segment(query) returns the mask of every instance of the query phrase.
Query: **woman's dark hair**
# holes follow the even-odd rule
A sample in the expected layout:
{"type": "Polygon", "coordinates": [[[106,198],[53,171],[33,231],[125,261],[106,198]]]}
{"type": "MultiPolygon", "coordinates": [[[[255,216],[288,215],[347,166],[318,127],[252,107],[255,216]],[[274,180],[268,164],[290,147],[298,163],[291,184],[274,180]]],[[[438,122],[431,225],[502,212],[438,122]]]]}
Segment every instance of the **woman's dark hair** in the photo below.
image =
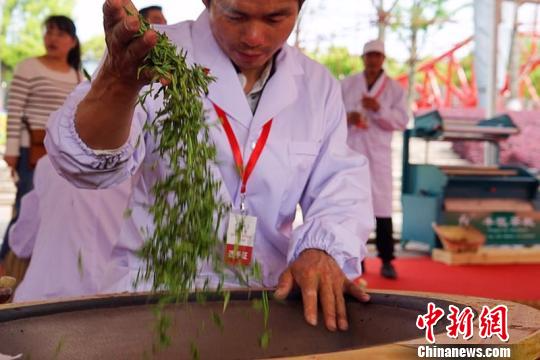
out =
{"type": "Polygon", "coordinates": [[[61,15],[52,15],[47,18],[44,23],[45,27],[55,27],[61,31],[64,31],[76,40],[76,45],[69,51],[68,56],[68,64],[72,67],[78,72],[81,68],[81,54],[80,43],[76,33],[76,29],[75,25],[72,20],[68,17],[61,15]]]}

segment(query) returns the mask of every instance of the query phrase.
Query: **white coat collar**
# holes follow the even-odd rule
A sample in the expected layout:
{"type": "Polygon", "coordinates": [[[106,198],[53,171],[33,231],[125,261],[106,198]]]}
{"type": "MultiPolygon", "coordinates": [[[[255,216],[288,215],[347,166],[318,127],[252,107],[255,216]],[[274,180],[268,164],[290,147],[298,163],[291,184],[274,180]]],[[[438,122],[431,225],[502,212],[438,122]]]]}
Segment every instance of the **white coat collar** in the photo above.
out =
{"type": "Polygon", "coordinates": [[[368,91],[368,86],[366,78],[364,72],[360,73],[361,77],[364,88],[364,93],[370,96],[373,96],[379,93],[381,87],[386,85],[386,76],[387,78],[386,72],[383,71],[383,72],[378,78],[375,83],[372,87],[370,91],[368,91]]]}
{"type": "Polygon", "coordinates": [[[247,128],[251,126],[261,126],[276,115],[284,108],[296,100],[298,93],[294,76],[304,72],[297,62],[294,50],[285,45],[276,58],[276,71],[268,81],[264,90],[257,110],[254,117],[252,113],[242,88],[236,71],[230,60],[221,49],[215,40],[210,28],[208,12],[205,10],[194,23],[192,35],[193,43],[194,62],[210,69],[210,75],[216,77],[216,81],[210,84],[208,98],[223,109],[229,115],[247,128]]]}

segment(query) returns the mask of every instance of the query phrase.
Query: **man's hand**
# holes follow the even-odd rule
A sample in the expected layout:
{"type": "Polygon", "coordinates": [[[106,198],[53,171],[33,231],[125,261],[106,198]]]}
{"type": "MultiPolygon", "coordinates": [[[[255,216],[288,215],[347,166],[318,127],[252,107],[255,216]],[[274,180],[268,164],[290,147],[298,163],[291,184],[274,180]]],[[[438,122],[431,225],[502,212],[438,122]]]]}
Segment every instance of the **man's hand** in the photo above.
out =
{"type": "Polygon", "coordinates": [[[152,30],[148,30],[141,36],[134,37],[138,32],[140,24],[137,10],[129,0],[107,0],[103,6],[105,36],[107,47],[107,54],[96,78],[92,81],[90,90],[78,106],[75,118],[75,127],[80,137],[86,145],[93,149],[99,150],[108,149],[116,149],[124,145],[129,137],[131,126],[131,122],[141,88],[152,80],[154,74],[144,73],[138,79],[138,69],[143,63],[145,57],[156,44],[158,37],[157,33],[152,30]],[[132,15],[126,14],[127,9],[132,15]]]}
{"type": "Polygon", "coordinates": [[[138,32],[140,25],[138,15],[138,11],[130,0],[107,0],[103,6],[105,38],[107,46],[107,56],[101,70],[101,75],[107,77],[112,77],[128,88],[132,88],[135,94],[147,83],[151,80],[152,74],[142,74],[141,78],[137,80],[137,72],[147,54],[155,45],[157,41],[157,34],[152,30],[146,31],[142,37],[134,37],[138,32]],[[126,14],[127,9],[132,15],[126,14]]]}
{"type": "Polygon", "coordinates": [[[380,105],[378,101],[373,97],[364,96],[362,99],[362,105],[365,109],[370,110],[376,112],[380,110],[380,105]]]}
{"type": "Polygon", "coordinates": [[[360,301],[365,302],[369,301],[369,295],[364,292],[362,288],[347,279],[333,258],[323,251],[315,249],[309,249],[302,252],[296,261],[281,274],[274,297],[279,300],[284,300],[296,284],[300,287],[304,306],[304,317],[310,325],[317,326],[318,300],[322,307],[326,327],[331,331],[348,329],[348,325],[344,293],[348,293],[360,301]]]}
{"type": "Polygon", "coordinates": [[[360,113],[353,111],[355,112],[351,112],[347,113],[347,122],[349,126],[355,126],[362,129],[367,129],[368,125],[368,123],[367,118],[360,113]]]}

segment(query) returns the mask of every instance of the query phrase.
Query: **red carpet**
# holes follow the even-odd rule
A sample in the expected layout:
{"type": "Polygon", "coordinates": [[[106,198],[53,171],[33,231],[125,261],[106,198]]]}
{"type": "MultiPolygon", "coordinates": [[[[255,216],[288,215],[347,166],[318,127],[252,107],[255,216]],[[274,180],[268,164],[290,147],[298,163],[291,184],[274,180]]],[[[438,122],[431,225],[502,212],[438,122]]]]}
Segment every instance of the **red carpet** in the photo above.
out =
{"type": "Polygon", "coordinates": [[[450,266],[433,261],[427,257],[410,258],[396,259],[394,264],[398,273],[398,280],[388,280],[381,277],[379,273],[380,269],[380,260],[376,258],[366,258],[366,272],[363,277],[368,283],[368,288],[379,289],[433,292],[482,297],[505,300],[526,301],[540,300],[540,265],[504,265],[482,266],[473,265],[467,266],[450,266]]]}

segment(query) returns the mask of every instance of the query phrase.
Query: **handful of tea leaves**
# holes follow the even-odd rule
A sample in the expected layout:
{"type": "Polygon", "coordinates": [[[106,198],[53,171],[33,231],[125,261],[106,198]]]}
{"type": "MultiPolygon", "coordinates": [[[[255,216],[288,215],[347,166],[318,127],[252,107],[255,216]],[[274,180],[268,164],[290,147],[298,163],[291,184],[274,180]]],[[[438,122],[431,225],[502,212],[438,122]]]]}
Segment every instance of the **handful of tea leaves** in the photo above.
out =
{"type": "MultiPolygon", "coordinates": [[[[200,65],[188,65],[185,53],[179,53],[175,45],[171,43],[165,34],[158,33],[158,40],[156,45],[145,58],[144,63],[139,69],[139,73],[149,71],[153,74],[154,78],[150,88],[140,96],[139,101],[143,107],[147,96],[163,95],[163,106],[158,112],[156,119],[146,125],[145,130],[152,134],[156,143],[155,151],[169,162],[169,171],[153,185],[152,192],[153,198],[148,210],[152,216],[155,227],[152,232],[146,234],[146,240],[140,251],[140,257],[145,261],[145,269],[139,276],[138,281],[151,281],[155,291],[166,290],[169,295],[165,302],[179,302],[186,301],[194,286],[200,261],[209,261],[216,266],[222,262],[218,252],[220,240],[217,230],[226,206],[219,200],[218,193],[220,184],[213,177],[210,165],[216,158],[216,150],[209,139],[209,129],[205,123],[203,105],[200,97],[208,91],[208,85],[212,80],[200,65]],[[158,82],[163,78],[168,80],[167,86],[158,82]],[[155,93],[154,86],[160,86],[155,93]]],[[[138,36],[142,36],[149,28],[149,24],[140,17],[141,24],[138,36]]]]}
{"type": "MultiPolygon", "coordinates": [[[[221,219],[229,207],[220,200],[218,194],[220,183],[214,179],[210,166],[216,157],[216,150],[209,138],[209,129],[205,121],[201,97],[208,92],[208,85],[213,80],[200,65],[189,65],[186,60],[186,53],[178,51],[165,34],[158,33],[158,42],[144,60],[144,64],[139,69],[139,74],[149,72],[154,76],[151,87],[139,97],[139,102],[143,107],[147,96],[163,96],[163,106],[158,112],[156,119],[146,125],[145,130],[152,134],[157,144],[155,150],[161,158],[168,159],[170,170],[152,187],[153,202],[148,209],[153,218],[155,227],[152,233],[148,233],[140,254],[145,263],[145,269],[137,280],[152,281],[154,291],[165,290],[168,294],[160,303],[156,313],[158,320],[157,327],[161,345],[168,345],[170,341],[167,332],[171,320],[163,313],[163,306],[169,303],[185,302],[193,290],[197,276],[199,262],[204,261],[211,263],[220,278],[224,279],[224,267],[218,230],[221,219]],[[159,83],[160,79],[167,79],[167,84],[159,83]],[[160,86],[155,92],[154,86],[160,86]]],[[[266,346],[269,338],[268,323],[268,294],[263,292],[262,307],[266,332],[261,336],[261,345],[266,346]]],[[[149,28],[149,24],[139,16],[141,25],[137,36],[142,36],[149,28]]],[[[244,270],[236,273],[240,282],[249,287],[249,281],[244,270]]],[[[252,277],[261,279],[260,267],[256,263],[251,270],[252,277]]],[[[208,290],[206,282],[197,295],[198,300],[208,290]]],[[[227,306],[230,293],[224,292],[224,311],[227,306]]],[[[222,292],[220,283],[215,291],[222,292]]]]}

